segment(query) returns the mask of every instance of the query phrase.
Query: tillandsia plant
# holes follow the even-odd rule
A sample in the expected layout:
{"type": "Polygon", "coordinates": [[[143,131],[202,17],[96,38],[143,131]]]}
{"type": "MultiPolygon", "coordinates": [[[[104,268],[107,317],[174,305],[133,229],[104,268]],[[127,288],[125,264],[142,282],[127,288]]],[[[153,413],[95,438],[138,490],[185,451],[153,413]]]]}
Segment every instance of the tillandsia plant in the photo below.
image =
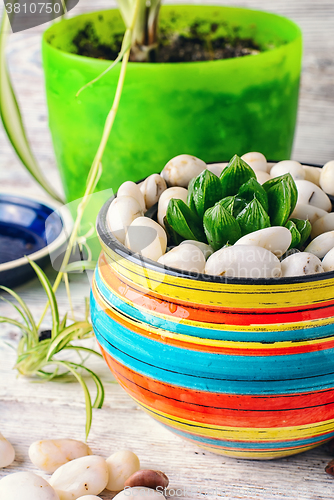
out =
{"type": "MultiPolygon", "coordinates": [[[[79,382],[84,392],[86,407],[86,439],[90,431],[92,418],[92,407],[101,407],[104,399],[104,390],[100,378],[84,364],[85,357],[79,362],[67,361],[58,356],[60,352],[72,350],[78,354],[102,356],[90,348],[74,344],[74,341],[86,339],[93,335],[92,326],[88,318],[87,306],[85,320],[68,322],[67,313],[61,322],[55,294],[63,278],[71,305],[71,300],[67,272],[83,268],[87,269],[92,267],[93,262],[69,263],[73,249],[77,243],[82,218],[90,198],[102,173],[102,158],[115,118],[120,100],[131,49],[134,38],[136,22],[143,13],[143,0],[129,1],[126,22],[126,29],[119,58],[122,62],[113,104],[107,116],[100,144],[97,151],[87,178],[85,193],[78,206],[76,217],[60,270],[52,286],[45,274],[34,261],[30,262],[46,293],[48,300],[39,322],[35,321],[31,312],[21,297],[12,290],[1,286],[18,303],[13,305],[23,322],[10,318],[0,317],[0,322],[7,322],[19,328],[23,334],[17,349],[17,358],[15,367],[21,375],[46,380],[63,380],[70,375],[79,382]],[[51,310],[52,322],[51,333],[44,338],[39,329],[49,306],[51,310]],[[82,372],[86,372],[96,384],[97,394],[93,404],[82,372]]],[[[0,106],[2,119],[8,133],[13,133],[12,142],[23,162],[39,183],[45,187],[43,177],[32,157],[8,74],[4,58],[4,46],[8,25],[7,16],[4,12],[0,42],[1,65],[0,90],[0,106]],[[16,127],[12,128],[11,119],[16,127]]],[[[47,185],[47,191],[53,196],[52,189],[47,185]]]]}

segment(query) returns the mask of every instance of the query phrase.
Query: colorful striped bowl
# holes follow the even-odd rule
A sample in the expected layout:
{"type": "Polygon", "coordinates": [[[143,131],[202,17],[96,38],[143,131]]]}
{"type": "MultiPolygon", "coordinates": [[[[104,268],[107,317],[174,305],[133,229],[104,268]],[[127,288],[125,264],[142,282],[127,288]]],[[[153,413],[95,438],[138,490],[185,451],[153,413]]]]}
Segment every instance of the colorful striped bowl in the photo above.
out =
{"type": "Polygon", "coordinates": [[[91,302],[91,314],[96,336],[108,365],[121,385],[142,408],[171,431],[212,452],[241,458],[270,459],[295,454],[317,446],[334,436],[334,273],[274,280],[226,279],[169,269],[132,253],[111,236],[106,225],[106,215],[110,200],[99,213],[97,228],[103,250],[95,273],[91,302]]]}

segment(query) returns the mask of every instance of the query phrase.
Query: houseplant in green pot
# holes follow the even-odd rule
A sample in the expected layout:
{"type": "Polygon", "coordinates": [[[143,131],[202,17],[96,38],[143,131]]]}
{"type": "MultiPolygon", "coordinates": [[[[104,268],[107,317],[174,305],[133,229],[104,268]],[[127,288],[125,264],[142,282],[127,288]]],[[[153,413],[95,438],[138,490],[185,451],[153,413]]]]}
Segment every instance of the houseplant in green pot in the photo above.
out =
{"type": "MultiPolygon", "coordinates": [[[[97,188],[116,188],[127,179],[137,180],[162,168],[172,156],[188,151],[208,162],[227,158],[236,152],[240,154],[250,150],[262,150],[266,156],[277,160],[290,157],[297,109],[301,54],[301,34],[299,28],[287,19],[269,13],[226,7],[192,6],[164,6],[161,10],[159,25],[161,34],[168,39],[170,32],[179,33],[184,38],[190,37],[195,25],[207,41],[209,49],[222,39],[251,39],[259,48],[259,54],[229,59],[188,62],[130,62],[112,140],[107,144],[103,161],[104,171],[97,188]]],[[[51,133],[67,199],[72,200],[82,196],[87,173],[101,136],[103,127],[119,74],[118,66],[76,97],[78,90],[110,67],[110,61],[78,54],[82,40],[109,47],[115,46],[115,39],[125,30],[119,10],[110,10],[78,16],[55,24],[45,32],[43,39],[43,59],[51,133]]],[[[143,49],[143,43],[139,39],[132,57],[149,60],[151,51],[143,49]]],[[[148,49],[154,48],[154,36],[159,2],[155,2],[151,26],[153,35],[147,39],[148,49]]]]}

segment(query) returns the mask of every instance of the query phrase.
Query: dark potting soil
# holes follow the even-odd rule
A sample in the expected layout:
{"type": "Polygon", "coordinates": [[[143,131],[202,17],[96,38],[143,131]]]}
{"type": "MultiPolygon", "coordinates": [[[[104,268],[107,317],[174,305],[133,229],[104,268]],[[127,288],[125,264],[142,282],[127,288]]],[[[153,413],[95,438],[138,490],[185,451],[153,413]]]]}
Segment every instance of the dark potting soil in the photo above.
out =
{"type": "MultiPolygon", "coordinates": [[[[201,31],[201,24],[198,22],[190,26],[187,36],[175,33],[171,35],[169,33],[161,31],[159,35],[159,45],[157,49],[151,52],[150,60],[153,62],[180,62],[203,61],[231,58],[257,54],[261,51],[260,47],[251,39],[244,39],[239,37],[237,28],[232,30],[228,37],[220,37],[216,38],[212,37],[220,25],[216,23],[211,23],[211,32],[203,34],[201,31]]],[[[109,60],[115,60],[120,50],[123,34],[122,32],[114,35],[112,44],[108,45],[100,43],[99,38],[95,30],[93,23],[87,22],[83,29],[78,32],[73,41],[77,54],[83,56],[109,60]]]]}

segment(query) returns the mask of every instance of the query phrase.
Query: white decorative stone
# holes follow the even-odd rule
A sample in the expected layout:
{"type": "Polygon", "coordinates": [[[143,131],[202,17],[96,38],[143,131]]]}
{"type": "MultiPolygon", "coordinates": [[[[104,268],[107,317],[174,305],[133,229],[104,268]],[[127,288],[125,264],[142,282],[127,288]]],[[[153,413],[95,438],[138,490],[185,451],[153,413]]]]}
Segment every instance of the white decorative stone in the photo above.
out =
{"type": "Polygon", "coordinates": [[[279,257],[283,255],[288,249],[291,243],[292,238],[291,233],[287,228],[280,226],[274,226],[255,231],[244,236],[239,239],[234,245],[253,245],[261,247],[266,249],[272,252],[279,257]]]}
{"type": "Polygon", "coordinates": [[[306,165],[303,165],[303,168],[305,172],[305,180],[307,180],[319,186],[320,186],[320,174],[322,169],[318,167],[314,167],[306,165]]]}
{"type": "Polygon", "coordinates": [[[290,173],[292,177],[296,180],[304,180],[306,176],[305,171],[303,167],[299,162],[292,160],[285,160],[277,163],[270,169],[270,174],[272,178],[281,176],[287,173],[290,173]]]}
{"type": "Polygon", "coordinates": [[[143,193],[142,192],[139,186],[139,185],[134,182],[130,181],[125,181],[119,188],[117,192],[117,198],[119,198],[123,196],[129,196],[135,198],[138,202],[141,208],[145,213],[146,209],[146,206],[143,193]]]}
{"type": "Polygon", "coordinates": [[[15,457],[15,451],[13,447],[9,441],[0,433],[0,468],[3,468],[8,466],[14,461],[15,457]]]}
{"type": "Polygon", "coordinates": [[[311,241],[307,247],[305,248],[305,252],[309,252],[315,255],[321,260],[334,246],[334,231],[330,231],[321,234],[311,241]]]}
{"type": "Polygon", "coordinates": [[[125,236],[127,229],[134,220],[139,217],[144,215],[144,212],[141,207],[139,203],[135,198],[127,196],[122,196],[122,197],[114,199],[111,203],[108,210],[106,219],[108,227],[114,236],[120,243],[124,244],[125,236]]]}
{"type": "Polygon", "coordinates": [[[325,272],[332,271],[334,271],[334,248],[333,248],[328,252],[327,252],[322,261],[322,265],[325,272]]]}
{"type": "Polygon", "coordinates": [[[80,496],[89,495],[97,495],[104,490],[108,482],[108,467],[106,462],[101,456],[91,455],[76,459],[65,464],[60,467],[54,472],[49,481],[51,485],[58,493],[60,500],[77,500],[80,496]]]}
{"type": "Polygon", "coordinates": [[[220,176],[222,172],[228,165],[228,163],[226,162],[224,163],[216,163],[207,165],[207,170],[208,170],[212,173],[218,177],[220,177],[220,176]]]}
{"type": "Polygon", "coordinates": [[[297,203],[297,204],[292,214],[291,213],[291,218],[296,218],[304,220],[309,220],[312,226],[313,225],[315,221],[328,214],[328,212],[327,211],[312,205],[301,203],[297,203]]]}
{"type": "Polygon", "coordinates": [[[99,497],[95,495],[84,495],[86,496],[82,496],[77,499],[78,500],[101,500],[101,497],[99,497]]]}
{"type": "Polygon", "coordinates": [[[52,440],[42,440],[32,443],[29,448],[29,456],[31,461],[35,466],[44,471],[51,474],[62,465],[74,459],[93,454],[90,449],[84,442],[71,439],[54,439],[52,440]]]}
{"type": "Polygon", "coordinates": [[[295,180],[298,192],[297,204],[309,204],[318,207],[330,213],[332,206],[331,202],[329,198],[320,187],[307,180],[295,180]]]}
{"type": "Polygon", "coordinates": [[[188,190],[184,188],[180,187],[173,187],[169,188],[162,193],[159,199],[158,206],[158,210],[157,217],[158,223],[164,227],[163,220],[166,214],[167,209],[170,199],[179,199],[187,203],[188,190]]]}
{"type": "Polygon", "coordinates": [[[31,472],[17,472],[6,476],[0,480],[0,500],[60,500],[58,495],[54,489],[50,485],[46,480],[31,472]]]}
{"type": "Polygon", "coordinates": [[[311,237],[313,239],[322,233],[334,230],[334,212],[331,212],[318,219],[312,224],[312,228],[311,237]]]}
{"type": "Polygon", "coordinates": [[[320,259],[311,253],[305,252],[298,252],[300,253],[295,253],[287,257],[281,261],[282,277],[291,277],[307,275],[316,274],[320,273],[324,271],[320,259]]]}
{"type": "Polygon", "coordinates": [[[157,203],[162,193],[167,189],[167,185],[165,180],[158,174],[153,174],[148,177],[145,180],[140,186],[140,190],[144,197],[145,202],[147,209],[151,208],[155,203],[157,203]]]}
{"type": "Polygon", "coordinates": [[[263,184],[272,178],[270,174],[266,172],[260,170],[256,170],[255,172],[254,170],[256,177],[257,181],[262,185],[263,184]]]}
{"type": "Polygon", "coordinates": [[[259,246],[237,245],[222,248],[210,256],[206,264],[205,271],[206,274],[235,278],[241,277],[250,278],[277,278],[281,276],[281,266],[279,260],[273,253],[266,249],[259,246]]]}
{"type": "Polygon", "coordinates": [[[188,243],[183,243],[178,246],[174,248],[161,257],[159,258],[158,262],[163,265],[174,268],[191,272],[199,273],[203,273],[204,271],[206,260],[202,250],[195,245],[188,243]]]}
{"type": "Polygon", "coordinates": [[[189,181],[193,178],[198,176],[207,166],[205,162],[193,156],[185,154],[182,154],[171,159],[165,166],[160,175],[166,180],[168,186],[175,186],[188,187],[189,181]]]}
{"type": "Polygon", "coordinates": [[[155,221],[147,217],[137,217],[130,225],[126,233],[125,242],[125,246],[132,251],[152,260],[156,261],[165,253],[167,245],[167,236],[165,230],[155,221]]]}
{"type": "Polygon", "coordinates": [[[184,241],[180,243],[180,245],[189,244],[194,245],[199,248],[202,252],[206,260],[214,252],[213,248],[209,245],[205,243],[194,240],[184,240],[184,241]]]}
{"type": "Polygon", "coordinates": [[[268,166],[266,158],[262,153],[256,152],[250,152],[245,154],[240,158],[243,160],[256,172],[257,171],[262,171],[267,172],[268,170],[268,166]]]}
{"type": "Polygon", "coordinates": [[[321,170],[319,182],[321,188],[327,193],[331,195],[334,195],[334,160],[333,160],[326,163],[321,170]]]}
{"type": "Polygon", "coordinates": [[[119,491],[123,489],[125,481],[133,474],[140,469],[140,463],[139,459],[136,454],[129,450],[121,450],[111,455],[106,461],[108,468],[109,479],[106,488],[111,491],[119,491]]]}

